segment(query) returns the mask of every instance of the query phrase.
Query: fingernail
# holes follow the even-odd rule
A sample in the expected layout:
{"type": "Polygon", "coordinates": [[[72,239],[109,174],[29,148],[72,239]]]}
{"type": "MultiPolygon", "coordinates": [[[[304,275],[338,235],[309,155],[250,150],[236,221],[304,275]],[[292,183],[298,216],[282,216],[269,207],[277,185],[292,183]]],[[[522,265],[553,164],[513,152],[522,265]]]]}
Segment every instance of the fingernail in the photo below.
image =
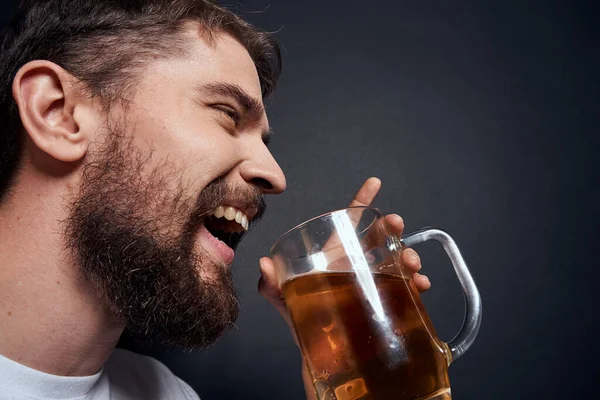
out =
{"type": "Polygon", "coordinates": [[[419,257],[417,253],[415,253],[417,252],[411,249],[407,250],[409,251],[409,256],[414,259],[414,260],[419,261],[419,257]]]}

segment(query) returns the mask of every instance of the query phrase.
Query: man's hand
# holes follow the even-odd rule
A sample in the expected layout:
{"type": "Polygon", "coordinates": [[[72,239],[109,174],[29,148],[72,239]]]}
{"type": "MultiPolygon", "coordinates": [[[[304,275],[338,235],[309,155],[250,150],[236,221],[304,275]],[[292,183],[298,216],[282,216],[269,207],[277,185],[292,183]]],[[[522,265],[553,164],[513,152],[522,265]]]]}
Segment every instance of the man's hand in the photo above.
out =
{"type": "MultiPolygon", "coordinates": [[[[288,311],[284,301],[281,288],[278,282],[273,261],[268,257],[263,257],[260,261],[261,277],[258,287],[259,291],[279,312],[288,324],[295,340],[298,345],[298,343],[288,311]]],[[[421,267],[420,259],[417,253],[411,249],[405,249],[402,254],[402,264],[413,274],[412,278],[418,290],[421,292],[428,290],[431,285],[429,279],[424,275],[418,274],[421,267]]],[[[369,178],[358,191],[351,202],[349,206],[369,206],[381,188],[381,181],[377,178],[369,178]]],[[[387,231],[401,237],[404,227],[404,221],[399,215],[391,214],[384,217],[384,223],[387,231]]],[[[308,400],[315,399],[313,387],[305,363],[303,363],[303,378],[308,400]]]]}

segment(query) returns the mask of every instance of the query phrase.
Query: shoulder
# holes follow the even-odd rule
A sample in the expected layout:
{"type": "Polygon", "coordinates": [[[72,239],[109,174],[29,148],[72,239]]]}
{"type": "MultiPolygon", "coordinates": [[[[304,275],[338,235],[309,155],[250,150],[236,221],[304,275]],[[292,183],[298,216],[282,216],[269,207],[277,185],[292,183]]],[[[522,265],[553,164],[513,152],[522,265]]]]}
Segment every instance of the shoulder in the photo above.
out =
{"type": "Polygon", "coordinates": [[[115,349],[104,367],[104,371],[108,378],[112,393],[120,393],[119,398],[162,399],[172,399],[199,400],[198,396],[190,386],[174,374],[161,362],[153,358],[122,349],[115,349]]]}

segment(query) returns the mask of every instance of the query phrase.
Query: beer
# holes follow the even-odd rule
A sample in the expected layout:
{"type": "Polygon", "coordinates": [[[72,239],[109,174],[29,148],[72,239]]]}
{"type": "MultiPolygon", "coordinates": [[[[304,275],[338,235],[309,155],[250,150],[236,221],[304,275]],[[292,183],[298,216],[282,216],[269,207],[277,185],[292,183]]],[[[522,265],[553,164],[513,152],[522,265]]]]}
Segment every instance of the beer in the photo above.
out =
{"type": "Polygon", "coordinates": [[[438,340],[412,281],[397,274],[368,273],[363,276],[354,272],[330,272],[300,275],[283,283],[284,296],[318,395],[321,400],[402,400],[451,399],[449,379],[447,373],[447,347],[438,340]]]}

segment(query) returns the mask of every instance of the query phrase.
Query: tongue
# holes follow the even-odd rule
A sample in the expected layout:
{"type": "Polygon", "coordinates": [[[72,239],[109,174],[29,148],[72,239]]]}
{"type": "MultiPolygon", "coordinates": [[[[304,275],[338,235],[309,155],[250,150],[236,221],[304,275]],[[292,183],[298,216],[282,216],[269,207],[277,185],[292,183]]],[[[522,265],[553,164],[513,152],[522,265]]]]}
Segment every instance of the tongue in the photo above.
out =
{"type": "Polygon", "coordinates": [[[234,256],[234,250],[224,243],[219,240],[213,235],[204,226],[200,228],[200,238],[201,244],[205,250],[213,254],[213,257],[217,257],[223,262],[228,265],[232,263],[234,256]]]}

